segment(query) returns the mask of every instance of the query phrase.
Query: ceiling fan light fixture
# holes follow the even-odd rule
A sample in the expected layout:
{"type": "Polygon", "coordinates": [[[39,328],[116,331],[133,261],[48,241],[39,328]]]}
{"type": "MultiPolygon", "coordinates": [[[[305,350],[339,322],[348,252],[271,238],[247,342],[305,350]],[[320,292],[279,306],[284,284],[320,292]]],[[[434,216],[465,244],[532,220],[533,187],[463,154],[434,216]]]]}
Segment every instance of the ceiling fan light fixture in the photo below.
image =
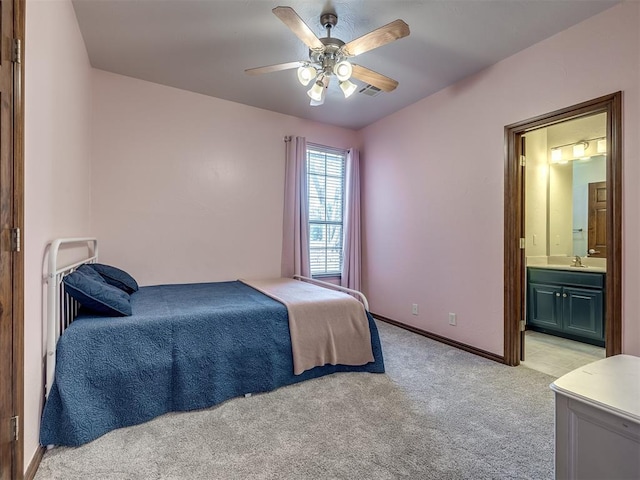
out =
{"type": "Polygon", "coordinates": [[[350,62],[346,60],[344,60],[334,64],[333,71],[339,81],[343,82],[349,80],[352,74],[353,68],[350,62]]]}
{"type": "Polygon", "coordinates": [[[328,11],[329,3],[320,17],[321,24],[326,28],[326,37],[319,39],[293,8],[286,6],[279,6],[272,9],[273,14],[277,17],[307,46],[310,59],[246,69],[245,73],[251,75],[275,72],[283,70],[296,69],[298,81],[304,86],[312,85],[307,93],[311,100],[311,105],[323,105],[331,77],[335,75],[345,98],[353,94],[358,87],[348,80],[352,77],[370,83],[370,87],[389,92],[399,86],[397,81],[359,65],[351,64],[348,59],[408,36],[410,32],[408,25],[399,19],[371,31],[347,43],[331,35],[333,27],[338,23],[337,13],[328,11]]]}
{"type": "Polygon", "coordinates": [[[317,70],[313,66],[308,65],[304,66],[300,66],[297,71],[297,76],[299,81],[303,86],[307,86],[317,75],[317,70]]]}
{"type": "Polygon", "coordinates": [[[349,80],[344,80],[346,81],[341,81],[339,85],[345,97],[346,98],[350,97],[355,91],[357,89],[357,85],[352,82],[349,80]]]}
{"type": "Polygon", "coordinates": [[[313,100],[317,101],[321,101],[324,91],[324,85],[322,81],[323,80],[317,80],[311,88],[312,89],[309,89],[307,93],[309,97],[313,100]]]}

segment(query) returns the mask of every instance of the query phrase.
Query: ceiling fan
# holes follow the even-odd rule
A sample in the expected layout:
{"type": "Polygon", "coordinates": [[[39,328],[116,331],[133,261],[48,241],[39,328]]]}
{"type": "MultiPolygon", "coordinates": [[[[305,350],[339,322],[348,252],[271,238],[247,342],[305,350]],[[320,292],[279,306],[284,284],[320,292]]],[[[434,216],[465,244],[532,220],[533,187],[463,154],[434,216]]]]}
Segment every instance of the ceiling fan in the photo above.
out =
{"type": "Polygon", "coordinates": [[[338,18],[335,13],[323,13],[320,17],[320,22],[326,30],[326,37],[318,38],[292,7],[278,6],[271,11],[309,48],[309,59],[248,69],[244,72],[250,75],[254,75],[296,68],[298,79],[305,86],[314,81],[313,85],[308,92],[312,106],[322,105],[331,78],[334,74],[345,97],[349,97],[358,88],[349,78],[355,78],[386,92],[391,92],[398,86],[398,82],[363,66],[351,63],[348,59],[379,47],[409,35],[409,26],[403,21],[398,19],[347,43],[337,38],[331,37],[331,29],[337,24],[338,18]]]}

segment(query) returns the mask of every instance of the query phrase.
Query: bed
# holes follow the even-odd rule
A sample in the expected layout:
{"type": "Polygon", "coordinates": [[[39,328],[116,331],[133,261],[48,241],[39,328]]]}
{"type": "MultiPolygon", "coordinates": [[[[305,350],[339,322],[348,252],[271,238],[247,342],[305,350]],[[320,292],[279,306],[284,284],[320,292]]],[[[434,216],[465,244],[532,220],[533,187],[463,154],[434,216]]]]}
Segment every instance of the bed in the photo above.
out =
{"type": "Polygon", "coordinates": [[[130,295],[132,316],[113,317],[87,312],[65,293],[62,278],[84,265],[97,262],[97,240],[90,238],[56,240],[51,244],[49,269],[46,401],[41,423],[40,440],[42,445],[78,446],[93,440],[114,429],[139,424],[168,412],[208,408],[235,397],[270,391],[279,387],[338,372],[384,373],[384,364],[377,328],[368,310],[364,321],[368,330],[373,361],[361,365],[323,364],[295,374],[287,305],[240,281],[209,283],[145,286],[130,295]],[[57,264],[58,249],[66,245],[86,245],[88,254],[82,260],[61,268],[57,264]]]}

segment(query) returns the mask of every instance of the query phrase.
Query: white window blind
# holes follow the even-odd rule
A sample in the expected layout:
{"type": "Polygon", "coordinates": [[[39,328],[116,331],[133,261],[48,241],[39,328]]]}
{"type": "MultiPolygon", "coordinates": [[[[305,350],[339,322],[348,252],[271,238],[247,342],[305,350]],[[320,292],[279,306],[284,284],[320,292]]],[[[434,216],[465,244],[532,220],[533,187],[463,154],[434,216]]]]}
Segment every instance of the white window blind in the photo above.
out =
{"type": "Polygon", "coordinates": [[[309,224],[309,246],[311,274],[315,276],[322,275],[340,275],[342,269],[343,247],[343,215],[344,207],[345,151],[307,143],[307,161],[309,224]]]}

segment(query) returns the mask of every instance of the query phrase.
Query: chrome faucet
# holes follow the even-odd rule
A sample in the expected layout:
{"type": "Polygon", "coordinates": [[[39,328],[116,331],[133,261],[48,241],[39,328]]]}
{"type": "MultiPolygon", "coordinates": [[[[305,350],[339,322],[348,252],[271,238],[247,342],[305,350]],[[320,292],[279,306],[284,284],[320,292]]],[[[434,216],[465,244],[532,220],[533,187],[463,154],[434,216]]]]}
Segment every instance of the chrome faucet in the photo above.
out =
{"type": "Polygon", "coordinates": [[[578,267],[583,267],[581,259],[581,257],[577,255],[574,258],[573,262],[573,266],[578,267]]]}

